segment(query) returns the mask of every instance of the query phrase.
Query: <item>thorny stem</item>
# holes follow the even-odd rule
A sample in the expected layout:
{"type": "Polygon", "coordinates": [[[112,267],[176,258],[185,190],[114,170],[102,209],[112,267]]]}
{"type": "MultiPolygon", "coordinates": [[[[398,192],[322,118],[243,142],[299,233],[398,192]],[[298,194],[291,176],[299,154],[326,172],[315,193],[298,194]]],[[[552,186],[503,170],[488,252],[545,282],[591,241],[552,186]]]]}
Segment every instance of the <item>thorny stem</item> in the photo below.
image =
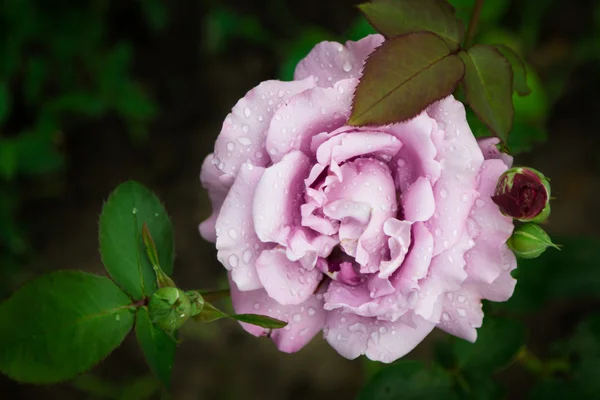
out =
{"type": "Polygon", "coordinates": [[[483,6],[484,0],[476,0],[471,16],[465,39],[464,48],[468,49],[471,45],[475,36],[479,19],[483,6]]]}

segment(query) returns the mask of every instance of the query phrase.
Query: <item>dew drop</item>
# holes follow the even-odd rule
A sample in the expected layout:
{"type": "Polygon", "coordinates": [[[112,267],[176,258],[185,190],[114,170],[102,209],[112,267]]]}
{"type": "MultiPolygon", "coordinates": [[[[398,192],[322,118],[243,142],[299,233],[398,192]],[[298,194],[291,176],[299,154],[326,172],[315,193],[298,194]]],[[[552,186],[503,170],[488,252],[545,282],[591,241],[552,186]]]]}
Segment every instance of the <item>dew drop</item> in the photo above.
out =
{"type": "Polygon", "coordinates": [[[339,85],[337,89],[340,94],[343,94],[345,90],[343,86],[341,85],[339,85]]]}
{"type": "Polygon", "coordinates": [[[352,66],[349,61],[346,61],[343,65],[343,67],[342,67],[345,72],[350,72],[352,70],[352,66]]]}
{"type": "Polygon", "coordinates": [[[232,228],[228,231],[229,237],[235,240],[238,238],[238,234],[236,230],[233,228],[232,228]]]}
{"type": "Polygon", "coordinates": [[[263,115],[259,115],[257,118],[259,122],[262,122],[264,119],[263,115]]]}
{"type": "Polygon", "coordinates": [[[229,151],[233,151],[235,148],[235,143],[231,142],[228,142],[226,146],[229,151]]]}
{"type": "Polygon", "coordinates": [[[302,318],[301,314],[297,313],[293,315],[293,321],[295,322],[299,322],[303,319],[302,318]]]}
{"type": "Polygon", "coordinates": [[[260,308],[260,303],[255,303],[254,305],[254,309],[257,310],[261,309],[260,308]]]}
{"type": "Polygon", "coordinates": [[[249,130],[249,126],[247,125],[243,125],[242,130],[244,132],[248,132],[249,130]]]}
{"type": "Polygon", "coordinates": [[[440,196],[443,198],[447,198],[448,194],[447,190],[446,189],[442,189],[440,192],[440,196]]]}
{"type": "Polygon", "coordinates": [[[464,303],[465,301],[465,296],[461,295],[460,294],[457,298],[460,303],[464,303]]]}
{"type": "Polygon", "coordinates": [[[236,140],[241,144],[245,146],[248,146],[252,144],[252,140],[247,137],[241,137],[236,140]]]}
{"type": "Polygon", "coordinates": [[[242,256],[242,259],[245,264],[248,264],[251,259],[253,255],[253,253],[250,249],[246,249],[248,250],[245,250],[242,256]]]}
{"type": "Polygon", "coordinates": [[[308,307],[307,312],[309,316],[314,316],[316,314],[316,310],[315,308],[311,306],[312,307],[308,307]]]}
{"type": "Polygon", "coordinates": [[[469,195],[467,193],[463,193],[461,197],[461,200],[464,202],[468,202],[469,198],[469,195]]]}
{"type": "Polygon", "coordinates": [[[244,110],[244,114],[246,118],[249,118],[251,115],[251,111],[249,107],[245,107],[244,110]]]}
{"type": "Polygon", "coordinates": [[[137,210],[138,212],[137,208],[133,208],[132,210],[132,214],[137,214],[137,210]]]}
{"type": "Polygon", "coordinates": [[[233,254],[231,254],[228,260],[230,267],[235,268],[238,264],[238,260],[239,262],[237,255],[233,254]]]}
{"type": "Polygon", "coordinates": [[[448,321],[450,318],[449,314],[446,312],[445,311],[442,315],[442,317],[444,321],[448,321]]]}
{"type": "Polygon", "coordinates": [[[120,317],[121,318],[119,314],[118,313],[115,317],[116,322],[117,321],[120,321],[120,317]]]}
{"type": "Polygon", "coordinates": [[[406,160],[402,159],[404,158],[399,158],[397,161],[397,165],[402,168],[403,167],[406,165],[406,160]]]}
{"type": "Polygon", "coordinates": [[[459,308],[456,310],[458,315],[461,317],[466,317],[467,313],[465,309],[461,308],[459,308]]]}

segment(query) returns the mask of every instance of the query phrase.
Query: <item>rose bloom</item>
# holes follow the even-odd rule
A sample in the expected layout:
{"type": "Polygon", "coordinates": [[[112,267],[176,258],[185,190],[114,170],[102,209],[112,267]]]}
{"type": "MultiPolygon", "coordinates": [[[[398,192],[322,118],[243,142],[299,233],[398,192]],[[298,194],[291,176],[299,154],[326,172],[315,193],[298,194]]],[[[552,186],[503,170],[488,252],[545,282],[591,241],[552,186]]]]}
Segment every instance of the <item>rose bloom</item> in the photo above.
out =
{"type": "Polygon", "coordinates": [[[513,230],[512,219],[503,215],[491,199],[499,177],[513,160],[496,149],[497,138],[477,142],[467,123],[463,104],[449,96],[435,103],[410,121],[377,127],[356,127],[347,125],[353,96],[366,58],[385,39],[373,34],[357,42],[318,44],[297,66],[293,82],[266,81],[249,91],[234,107],[225,120],[213,152],[204,161],[200,177],[203,186],[209,191],[214,213],[199,226],[203,238],[216,243],[218,258],[229,272],[232,299],[235,312],[267,315],[288,322],[284,329],[270,330],[242,323],[243,328],[255,336],[269,335],[281,351],[294,352],[306,345],[319,331],[342,356],[352,359],[364,354],[372,360],[391,362],[408,353],[436,327],[470,341],[475,341],[483,318],[481,300],[506,301],[513,293],[515,282],[510,273],[516,266],[515,256],[505,244],[513,230]]]}

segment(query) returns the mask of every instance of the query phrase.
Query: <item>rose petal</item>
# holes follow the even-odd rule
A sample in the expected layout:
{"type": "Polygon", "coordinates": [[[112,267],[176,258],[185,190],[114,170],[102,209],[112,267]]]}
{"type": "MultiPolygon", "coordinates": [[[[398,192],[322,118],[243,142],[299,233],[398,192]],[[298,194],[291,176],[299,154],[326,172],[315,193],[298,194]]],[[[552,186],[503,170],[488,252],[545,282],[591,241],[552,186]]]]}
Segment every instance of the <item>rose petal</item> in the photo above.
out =
{"type": "Polygon", "coordinates": [[[280,162],[266,169],[257,186],[252,208],[256,233],[262,242],[273,242],[285,245],[292,228],[300,225],[300,206],[303,202],[304,188],[304,181],[309,171],[310,165],[307,157],[301,151],[293,151],[285,156],[280,162]]]}
{"type": "Polygon", "coordinates": [[[382,261],[381,264],[378,276],[381,278],[387,278],[398,269],[404,260],[405,256],[408,252],[411,241],[411,223],[407,221],[400,221],[394,218],[390,218],[384,223],[383,230],[385,234],[389,237],[388,241],[388,245],[390,252],[390,261],[382,261]]]}
{"type": "Polygon", "coordinates": [[[471,342],[475,342],[477,338],[477,333],[476,328],[481,327],[483,319],[482,305],[480,297],[473,291],[466,288],[454,292],[450,292],[444,297],[441,317],[437,327],[455,336],[471,342]]]}
{"type": "Polygon", "coordinates": [[[263,251],[256,262],[256,268],[258,276],[268,295],[282,305],[296,305],[302,303],[312,296],[322,277],[322,273],[316,269],[309,271],[302,267],[299,262],[291,261],[286,257],[285,250],[280,248],[263,251]]]}
{"type": "Polygon", "coordinates": [[[441,172],[441,167],[440,162],[436,160],[437,150],[432,138],[436,130],[437,123],[424,112],[416,117],[404,123],[394,124],[389,127],[390,132],[398,138],[403,146],[389,164],[394,167],[396,187],[402,192],[406,191],[419,177],[425,177],[433,184],[437,181],[441,172]]]}
{"type": "Polygon", "coordinates": [[[373,318],[362,317],[337,310],[328,313],[324,332],[326,341],[343,356],[349,359],[354,359],[363,354],[372,360],[387,363],[392,362],[412,351],[432,330],[436,325],[418,317],[413,318],[414,327],[400,321],[393,322],[377,320],[373,318]]]}
{"type": "Polygon", "coordinates": [[[232,277],[241,291],[260,289],[262,285],[259,279],[254,265],[262,250],[272,247],[271,245],[261,242],[255,233],[251,207],[245,204],[253,198],[256,186],[264,172],[264,168],[255,167],[250,164],[244,164],[240,170],[224,202],[216,222],[217,233],[216,246],[218,251],[217,258],[228,270],[232,271],[232,277]]]}
{"type": "Polygon", "coordinates": [[[424,177],[419,177],[414,183],[410,185],[406,191],[402,195],[401,203],[405,219],[412,222],[419,221],[427,221],[433,216],[436,206],[432,187],[428,179],[424,177]]]}
{"type": "Polygon", "coordinates": [[[368,55],[384,41],[384,37],[380,35],[370,35],[356,42],[350,41],[346,42],[345,46],[339,43],[325,41],[317,44],[305,58],[299,62],[296,68],[294,78],[295,80],[304,79],[310,76],[314,76],[318,85],[322,87],[331,87],[336,82],[344,79],[360,77],[361,71],[368,55]]]}
{"type": "Polygon", "coordinates": [[[314,295],[300,305],[286,306],[281,305],[269,297],[265,290],[261,289],[247,292],[239,291],[234,282],[230,281],[231,298],[235,312],[239,314],[251,313],[267,316],[288,322],[287,326],[281,329],[272,330],[244,323],[240,323],[245,330],[255,336],[263,336],[269,334],[280,351],[290,353],[298,351],[308,343],[324,326],[326,314],[322,306],[322,296],[314,295]]]}
{"type": "Polygon", "coordinates": [[[265,137],[275,112],[294,96],[315,86],[314,78],[307,79],[289,82],[267,81],[262,83],[248,92],[245,97],[239,100],[225,120],[221,131],[215,143],[215,164],[222,173],[235,176],[241,165],[248,161],[257,166],[268,166],[269,158],[265,148],[265,137]]]}
{"type": "Polygon", "coordinates": [[[283,156],[293,150],[299,150],[311,157],[310,147],[313,137],[321,132],[330,132],[344,125],[350,114],[352,97],[344,92],[352,93],[358,81],[353,79],[336,82],[334,87],[329,88],[317,87],[307,90],[293,97],[282,107],[276,112],[271,122],[266,139],[266,148],[273,162],[279,162],[283,156]]]}
{"type": "Polygon", "coordinates": [[[499,138],[495,137],[486,138],[478,139],[478,144],[486,160],[491,159],[501,159],[508,169],[512,166],[513,161],[513,157],[506,153],[502,152],[498,149],[497,145],[501,142],[499,138]]]}
{"type": "Polygon", "coordinates": [[[216,235],[215,226],[218,214],[229,190],[230,186],[225,185],[219,178],[222,173],[217,169],[214,163],[214,154],[209,154],[204,160],[201,168],[200,179],[202,185],[208,192],[212,207],[212,212],[211,216],[200,224],[199,229],[201,236],[206,240],[214,243],[216,240],[216,235]]]}
{"type": "Polygon", "coordinates": [[[472,237],[475,243],[474,247],[465,254],[467,265],[465,269],[471,279],[479,280],[486,283],[490,283],[497,279],[504,269],[506,263],[503,254],[506,242],[511,235],[514,227],[511,218],[502,215],[498,207],[491,199],[499,177],[508,168],[501,160],[496,159],[484,161],[478,176],[479,185],[477,189],[480,195],[471,211],[470,221],[471,225],[471,233],[478,233],[472,237]]]}
{"type": "Polygon", "coordinates": [[[433,188],[436,205],[436,214],[427,223],[429,230],[434,233],[434,255],[439,254],[456,243],[462,234],[461,230],[466,226],[466,221],[475,193],[475,179],[483,160],[481,151],[467,124],[465,110],[463,104],[455,100],[452,95],[435,103],[427,109],[427,113],[436,120],[439,129],[444,131],[443,141],[437,144],[438,154],[436,158],[443,167],[439,179],[435,184],[433,188]]]}

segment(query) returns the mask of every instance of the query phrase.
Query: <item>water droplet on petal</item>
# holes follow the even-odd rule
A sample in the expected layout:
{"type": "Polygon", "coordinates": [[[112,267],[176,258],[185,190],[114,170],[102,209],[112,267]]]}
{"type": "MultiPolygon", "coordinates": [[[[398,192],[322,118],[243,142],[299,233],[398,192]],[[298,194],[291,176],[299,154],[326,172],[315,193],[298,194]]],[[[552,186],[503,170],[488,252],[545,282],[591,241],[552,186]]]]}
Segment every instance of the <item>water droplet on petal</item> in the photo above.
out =
{"type": "Polygon", "coordinates": [[[252,144],[252,140],[247,137],[241,137],[236,140],[241,144],[245,146],[248,146],[252,144]]]}
{"type": "Polygon", "coordinates": [[[312,307],[308,307],[307,312],[309,316],[314,316],[316,314],[316,310],[315,308],[311,306],[312,307]]]}
{"type": "Polygon", "coordinates": [[[302,318],[301,314],[297,313],[293,315],[293,321],[295,322],[299,322],[303,319],[302,318]]]}
{"type": "Polygon", "coordinates": [[[228,142],[226,146],[229,151],[233,151],[235,148],[235,143],[231,142],[228,142]]]}
{"type": "Polygon", "coordinates": [[[233,228],[231,228],[228,232],[229,236],[233,239],[234,239],[234,240],[238,238],[238,234],[236,230],[233,228]]]}
{"type": "Polygon", "coordinates": [[[350,72],[352,70],[352,66],[349,61],[346,61],[343,65],[343,67],[342,67],[345,72],[350,72]]]}
{"type": "Polygon", "coordinates": [[[449,314],[446,312],[445,311],[442,315],[442,317],[444,321],[448,321],[450,318],[449,314]]]}
{"type": "Polygon", "coordinates": [[[251,111],[249,107],[245,107],[244,110],[244,114],[248,119],[251,115],[251,111]]]}
{"type": "Polygon", "coordinates": [[[442,189],[440,192],[440,196],[443,198],[447,198],[448,194],[447,190],[446,189],[442,189]]]}
{"type": "Polygon", "coordinates": [[[233,254],[229,257],[228,261],[231,268],[235,268],[238,264],[238,260],[239,262],[237,255],[233,254]]]}
{"type": "Polygon", "coordinates": [[[249,126],[247,125],[243,125],[242,130],[244,132],[248,132],[249,130],[249,126]]]}
{"type": "Polygon", "coordinates": [[[253,253],[250,249],[246,249],[248,250],[245,250],[242,256],[244,263],[248,264],[251,259],[253,255],[253,253]]]}
{"type": "Polygon", "coordinates": [[[459,308],[456,310],[458,315],[461,317],[466,317],[467,313],[465,309],[461,308],[459,308]]]}

